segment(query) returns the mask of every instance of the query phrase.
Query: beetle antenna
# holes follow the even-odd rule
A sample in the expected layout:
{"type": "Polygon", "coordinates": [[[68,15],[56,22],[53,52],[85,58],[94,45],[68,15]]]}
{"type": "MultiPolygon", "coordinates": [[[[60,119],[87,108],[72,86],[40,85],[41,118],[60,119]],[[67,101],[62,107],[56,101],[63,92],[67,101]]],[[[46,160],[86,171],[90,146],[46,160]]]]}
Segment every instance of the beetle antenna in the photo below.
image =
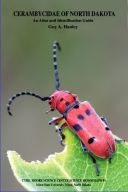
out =
{"type": "Polygon", "coordinates": [[[60,86],[60,82],[58,73],[57,64],[57,55],[56,57],[57,48],[60,52],[61,48],[59,43],[55,41],[53,44],[53,59],[54,71],[56,82],[56,90],[59,90],[60,86]]]}
{"type": "Polygon", "coordinates": [[[34,92],[22,91],[24,92],[20,92],[12,96],[9,100],[7,104],[7,110],[9,114],[9,115],[13,116],[12,115],[10,108],[13,100],[14,100],[18,97],[20,96],[27,95],[35,97],[41,100],[41,101],[45,101],[49,99],[49,97],[45,96],[47,97],[42,97],[37,94],[33,93],[34,92]]]}

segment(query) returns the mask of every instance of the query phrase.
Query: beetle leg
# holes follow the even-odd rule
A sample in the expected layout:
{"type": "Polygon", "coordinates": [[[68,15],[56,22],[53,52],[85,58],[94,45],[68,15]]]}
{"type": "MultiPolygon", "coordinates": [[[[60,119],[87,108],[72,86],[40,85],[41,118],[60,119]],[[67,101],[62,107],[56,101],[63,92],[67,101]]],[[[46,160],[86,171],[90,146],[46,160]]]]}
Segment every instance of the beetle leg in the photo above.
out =
{"type": "Polygon", "coordinates": [[[112,152],[110,148],[109,153],[109,157],[108,158],[110,164],[112,160],[112,152]]]}
{"type": "Polygon", "coordinates": [[[87,148],[81,140],[81,146],[84,152],[88,153],[88,154],[92,161],[95,167],[97,177],[98,175],[99,177],[99,171],[100,173],[99,169],[98,164],[97,166],[96,160],[93,156],[92,154],[87,148]]]}
{"type": "Polygon", "coordinates": [[[103,116],[100,117],[103,122],[108,126],[109,126],[107,119],[103,116]]]}
{"type": "Polygon", "coordinates": [[[53,120],[49,121],[49,125],[53,125],[51,124],[55,125],[56,129],[56,132],[58,132],[60,140],[59,138],[59,140],[62,146],[66,145],[64,143],[65,136],[62,132],[62,131],[67,125],[67,123],[65,122],[60,126],[57,125],[63,120],[63,117],[56,117],[58,118],[53,118],[51,119],[53,120]]]}
{"type": "Polygon", "coordinates": [[[58,125],[63,119],[63,117],[53,117],[51,121],[50,120],[48,124],[50,125],[54,124],[52,125],[58,125]]]}
{"type": "Polygon", "coordinates": [[[62,131],[66,126],[67,128],[67,123],[66,122],[64,123],[59,127],[57,125],[56,132],[58,132],[60,138],[59,141],[60,139],[60,144],[63,146],[65,146],[64,139],[65,141],[65,136],[62,132],[62,131]]]}
{"type": "Polygon", "coordinates": [[[58,128],[57,130],[59,137],[59,141],[62,146],[65,146],[64,142],[65,136],[62,132],[61,128],[58,128]]]}
{"type": "Polygon", "coordinates": [[[121,142],[125,142],[125,139],[119,139],[115,138],[115,142],[120,143],[121,142]]]}

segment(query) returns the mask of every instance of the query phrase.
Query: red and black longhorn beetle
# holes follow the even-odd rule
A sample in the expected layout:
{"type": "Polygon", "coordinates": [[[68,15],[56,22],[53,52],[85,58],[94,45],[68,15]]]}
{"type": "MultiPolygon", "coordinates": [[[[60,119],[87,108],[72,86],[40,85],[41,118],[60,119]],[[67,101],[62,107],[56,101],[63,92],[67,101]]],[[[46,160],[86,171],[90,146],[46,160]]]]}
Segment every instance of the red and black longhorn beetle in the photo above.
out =
{"type": "Polygon", "coordinates": [[[9,99],[7,106],[7,108],[9,115],[12,115],[10,108],[11,105],[13,100],[22,95],[29,95],[37,98],[41,100],[42,101],[48,101],[50,106],[50,110],[46,112],[54,111],[56,109],[61,115],[60,117],[54,118],[50,121],[49,120],[49,125],[53,124],[57,125],[64,119],[65,121],[57,130],[61,138],[61,144],[64,145],[63,141],[65,137],[63,133],[62,132],[63,129],[68,126],[79,138],[81,142],[81,146],[85,153],[86,151],[90,157],[91,158],[96,170],[96,175],[99,175],[99,169],[94,156],[95,155],[101,158],[109,158],[109,162],[111,162],[112,156],[116,149],[116,142],[114,141],[124,141],[115,139],[110,129],[107,121],[105,117],[100,117],[95,111],[88,101],[80,102],[77,95],[69,92],[68,91],[60,90],[60,83],[58,74],[57,63],[56,51],[61,49],[59,43],[55,41],[53,44],[53,60],[54,70],[56,82],[56,88],[54,92],[49,96],[42,97],[35,93],[26,91],[21,92],[14,95],[9,99]]]}

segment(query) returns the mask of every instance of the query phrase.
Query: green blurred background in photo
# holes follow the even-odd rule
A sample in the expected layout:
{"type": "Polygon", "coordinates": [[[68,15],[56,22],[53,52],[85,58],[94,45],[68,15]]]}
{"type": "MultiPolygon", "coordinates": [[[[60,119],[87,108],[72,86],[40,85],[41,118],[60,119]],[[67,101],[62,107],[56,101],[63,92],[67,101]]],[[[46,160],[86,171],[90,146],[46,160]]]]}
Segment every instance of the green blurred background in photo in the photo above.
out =
{"type": "Polygon", "coordinates": [[[16,99],[11,108],[14,115],[11,117],[7,114],[6,105],[9,98],[15,93],[25,90],[36,92],[42,96],[46,96],[50,94],[54,91],[55,84],[55,80],[53,68],[52,53],[52,44],[55,39],[60,42],[62,49],[61,53],[57,53],[59,75],[61,82],[61,89],[68,90],[78,95],[81,101],[88,100],[99,114],[105,116],[108,120],[113,133],[124,139],[128,139],[128,51],[128,47],[127,11],[127,2],[124,0],[75,0],[63,1],[55,0],[51,1],[43,0],[11,0],[9,1],[5,0],[3,3],[3,67],[3,91],[3,96],[2,107],[3,112],[2,131],[2,148],[3,152],[2,167],[2,187],[4,191],[11,190],[11,191],[24,190],[14,177],[6,155],[7,150],[15,150],[27,161],[37,160],[44,161],[49,154],[63,150],[63,146],[60,146],[54,126],[49,126],[48,122],[54,116],[59,116],[58,112],[52,112],[48,115],[44,112],[49,109],[46,101],[42,103],[34,98],[25,96],[16,99]],[[46,23],[32,23],[32,17],[13,17],[13,10],[111,10],[115,11],[116,17],[94,17],[94,23],[78,23],[78,30],[58,30],[48,29],[46,23]]]}

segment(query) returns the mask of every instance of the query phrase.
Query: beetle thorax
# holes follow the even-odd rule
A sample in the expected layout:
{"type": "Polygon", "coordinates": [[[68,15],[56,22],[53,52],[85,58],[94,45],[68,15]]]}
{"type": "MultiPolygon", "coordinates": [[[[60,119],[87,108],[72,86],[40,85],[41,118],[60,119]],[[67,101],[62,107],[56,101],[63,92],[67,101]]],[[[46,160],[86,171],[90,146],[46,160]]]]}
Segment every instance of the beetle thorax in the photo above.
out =
{"type": "Polygon", "coordinates": [[[65,91],[56,91],[50,96],[49,101],[50,106],[52,109],[56,109],[61,113],[63,113],[69,105],[70,105],[76,102],[77,96],[77,95],[69,93],[71,92],[65,91]]]}

